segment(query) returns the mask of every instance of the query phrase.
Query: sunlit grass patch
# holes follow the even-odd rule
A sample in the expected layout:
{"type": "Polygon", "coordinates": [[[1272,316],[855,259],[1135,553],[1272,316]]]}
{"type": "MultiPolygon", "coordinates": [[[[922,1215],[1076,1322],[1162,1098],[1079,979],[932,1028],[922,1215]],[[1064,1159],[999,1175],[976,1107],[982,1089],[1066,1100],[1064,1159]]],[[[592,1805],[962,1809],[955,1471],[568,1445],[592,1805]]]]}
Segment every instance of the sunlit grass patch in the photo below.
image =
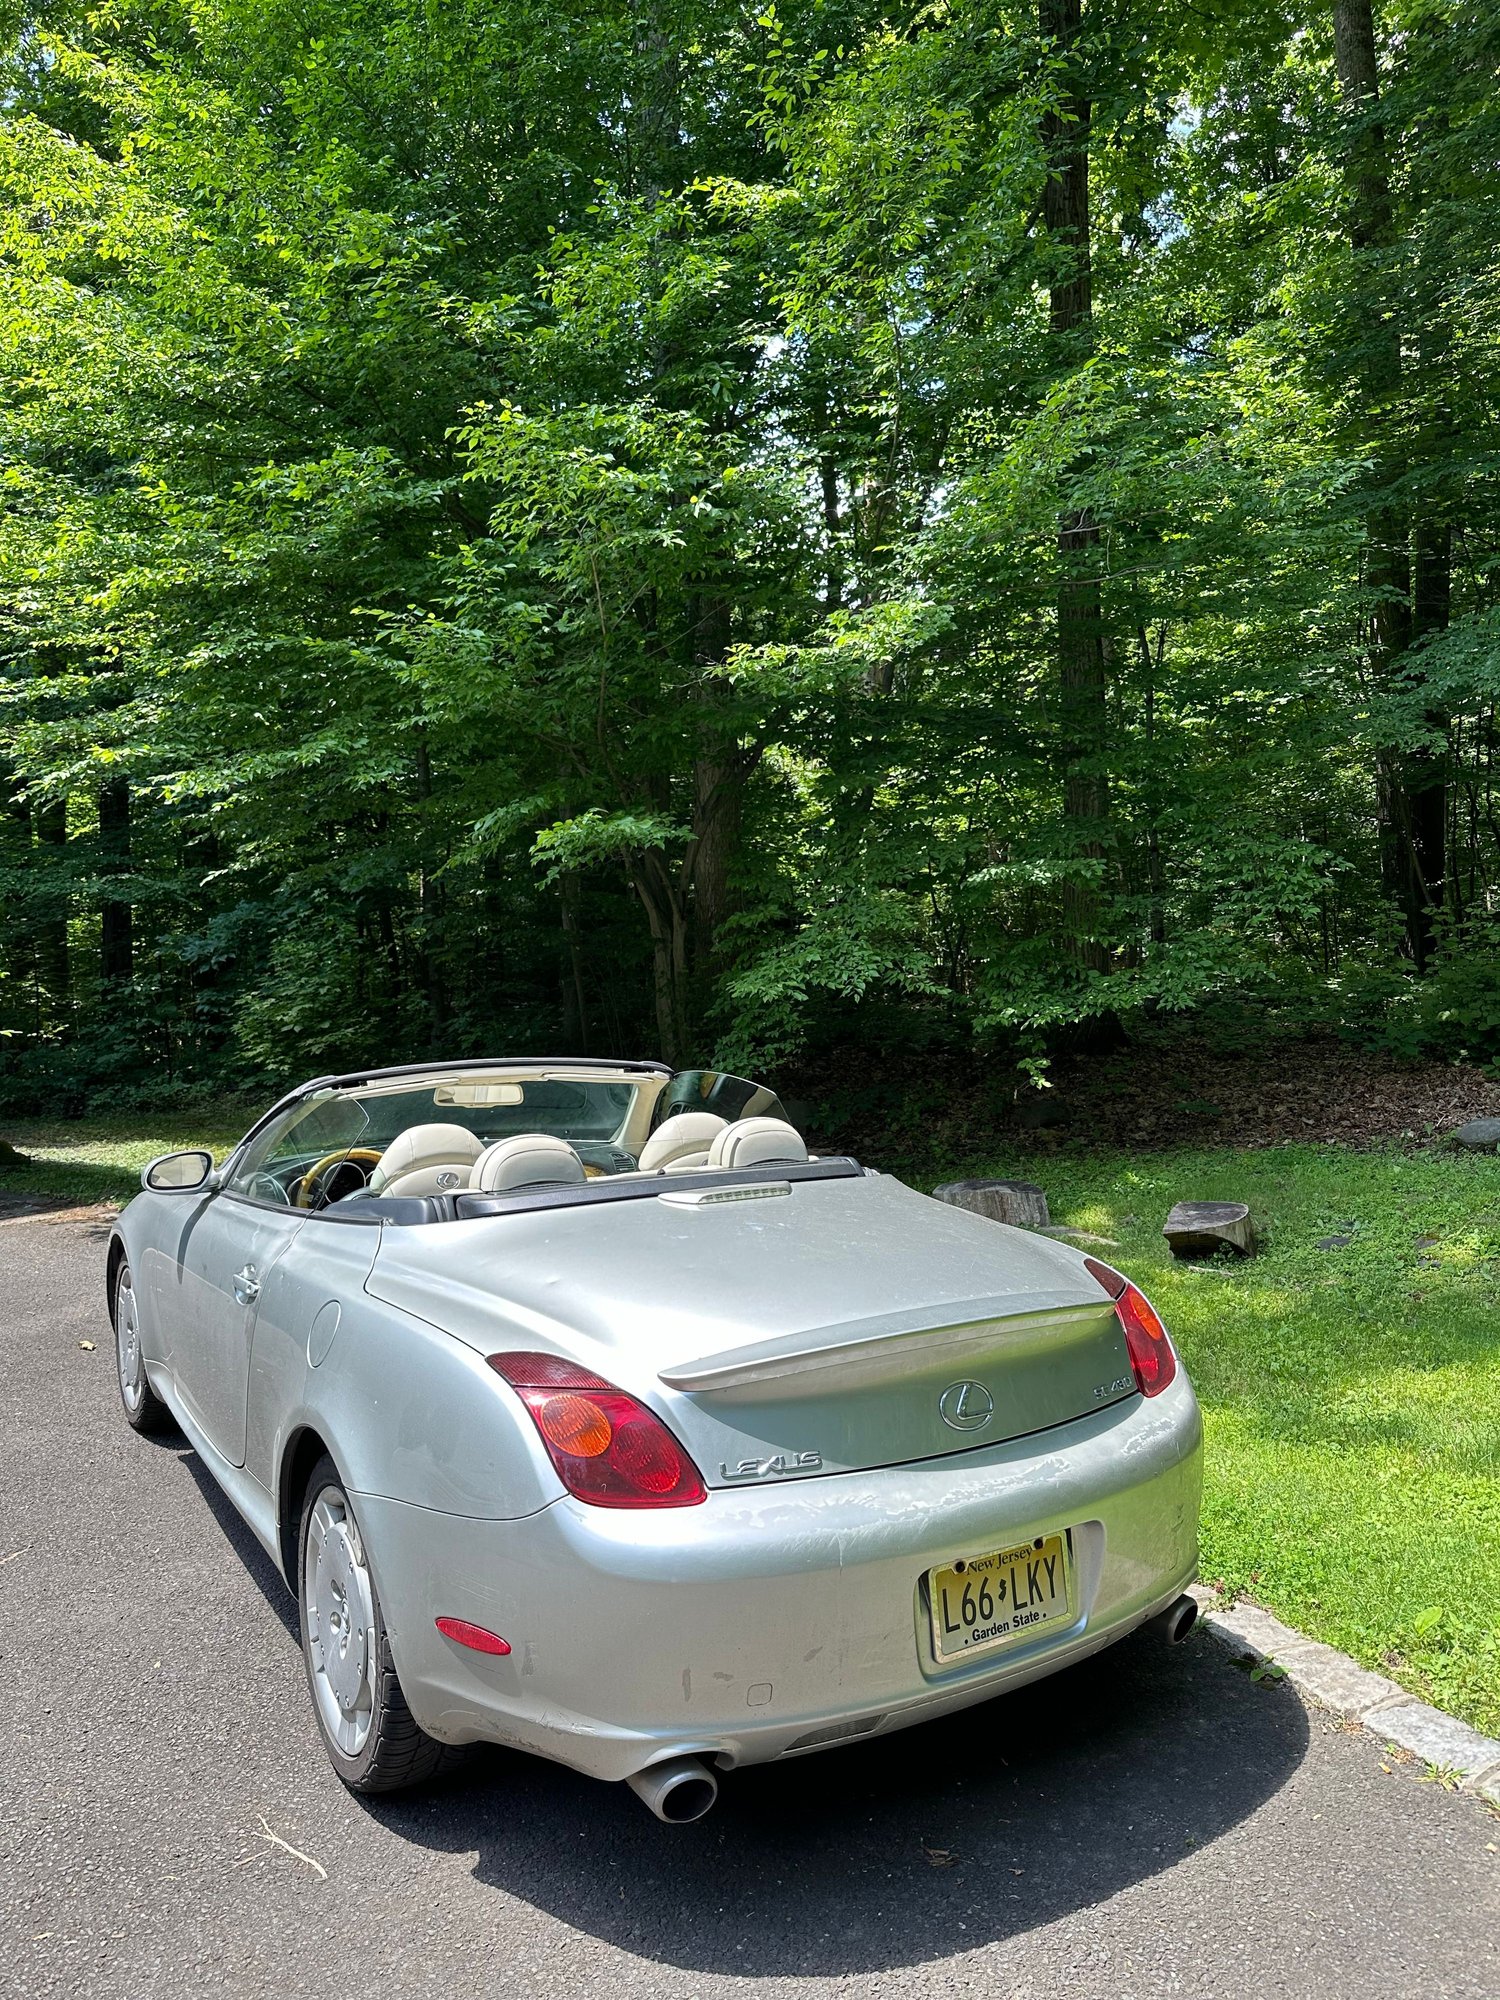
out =
{"type": "Polygon", "coordinates": [[[198,1115],[176,1113],[164,1118],[117,1116],[105,1119],[8,1122],[0,1126],[0,1136],[31,1162],[25,1167],[0,1165],[0,1193],[63,1199],[84,1203],[126,1201],[139,1189],[140,1172],[156,1155],[177,1149],[207,1147],[221,1159],[253,1122],[254,1112],[227,1106],[198,1115]]]}
{"type": "Polygon", "coordinates": [[[1442,1151],[1360,1153],[1325,1145],[1252,1151],[1209,1149],[1149,1156],[1005,1156],[975,1170],[1034,1179],[1046,1189],[1055,1221],[1118,1239],[1109,1256],[1150,1292],[1174,1333],[1204,1405],[1208,1441],[1202,1572],[1492,1733],[1500,1734],[1500,1161],[1442,1151]],[[1263,1244],[1255,1259],[1200,1269],[1174,1264],[1159,1232],[1168,1209],[1179,1199],[1247,1200],[1263,1244]]]}

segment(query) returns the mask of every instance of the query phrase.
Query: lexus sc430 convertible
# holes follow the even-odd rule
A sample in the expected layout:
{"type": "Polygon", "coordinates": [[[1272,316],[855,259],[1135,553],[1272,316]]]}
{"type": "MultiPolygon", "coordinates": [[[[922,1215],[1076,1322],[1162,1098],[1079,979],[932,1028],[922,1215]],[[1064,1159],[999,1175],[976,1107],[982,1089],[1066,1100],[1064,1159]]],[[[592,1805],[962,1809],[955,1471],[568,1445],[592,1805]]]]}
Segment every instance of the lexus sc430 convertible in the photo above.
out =
{"type": "Polygon", "coordinates": [[[335,1772],[356,1791],[383,1791],[427,1777],[455,1745],[491,1739],[633,1786],[663,1820],[695,1819],[713,1803],[720,1772],[869,1738],[984,1700],[1078,1661],[1153,1619],[1169,1638],[1192,1622],[1202,1429],[1189,1381],[1151,1304],[1122,1274],[1060,1242],[950,1208],[848,1157],[813,1157],[770,1089],[726,1075],[639,1063],[496,1060],[366,1072],[308,1083],[271,1108],[219,1168],[201,1151],[157,1158],[111,1234],[107,1281],[125,1415],[142,1432],[176,1422],[296,1593],[311,1702],[335,1772]]]}

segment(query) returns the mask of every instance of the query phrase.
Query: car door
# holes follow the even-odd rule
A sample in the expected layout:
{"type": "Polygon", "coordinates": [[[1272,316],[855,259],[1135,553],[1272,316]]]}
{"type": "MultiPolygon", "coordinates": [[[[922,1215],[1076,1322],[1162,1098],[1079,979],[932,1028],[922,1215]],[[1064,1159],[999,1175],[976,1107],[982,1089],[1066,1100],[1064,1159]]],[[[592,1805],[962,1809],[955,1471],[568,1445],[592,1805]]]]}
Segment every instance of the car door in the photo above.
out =
{"type": "Polygon", "coordinates": [[[245,1463],[250,1355],[257,1315],[270,1275],[309,1218],[306,1210],[270,1205],[226,1191],[213,1197],[183,1234],[175,1276],[177,1293],[170,1316],[173,1328],[172,1360],[177,1389],[186,1411],[217,1451],[236,1467],[245,1463]]]}
{"type": "Polygon", "coordinates": [[[246,1464],[250,1358],[256,1324],[265,1307],[268,1280],[313,1212],[296,1204],[303,1173],[323,1157],[353,1145],[367,1123],[362,1109],[323,1086],[305,1095],[258,1127],[224,1164],[222,1188],[194,1205],[168,1254],[152,1269],[152,1295],[178,1394],[186,1414],[231,1465],[246,1464]]]}

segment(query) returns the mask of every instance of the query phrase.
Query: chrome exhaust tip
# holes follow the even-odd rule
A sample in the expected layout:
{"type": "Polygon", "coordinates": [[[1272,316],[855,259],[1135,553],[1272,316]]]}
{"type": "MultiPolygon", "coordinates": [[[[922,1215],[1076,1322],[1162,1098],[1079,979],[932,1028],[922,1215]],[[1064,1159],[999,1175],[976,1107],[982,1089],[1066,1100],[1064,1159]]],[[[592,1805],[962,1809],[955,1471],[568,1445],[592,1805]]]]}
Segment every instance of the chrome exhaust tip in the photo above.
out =
{"type": "Polygon", "coordinates": [[[1197,1622],[1199,1606],[1191,1596],[1183,1595],[1149,1621],[1147,1629],[1155,1633],[1168,1645],[1179,1644],[1188,1637],[1197,1622]]]}
{"type": "Polygon", "coordinates": [[[627,1783],[657,1819],[668,1824],[690,1824],[703,1818],[712,1808],[718,1796],[718,1781],[713,1771],[698,1758],[683,1756],[658,1763],[628,1777],[627,1783]]]}

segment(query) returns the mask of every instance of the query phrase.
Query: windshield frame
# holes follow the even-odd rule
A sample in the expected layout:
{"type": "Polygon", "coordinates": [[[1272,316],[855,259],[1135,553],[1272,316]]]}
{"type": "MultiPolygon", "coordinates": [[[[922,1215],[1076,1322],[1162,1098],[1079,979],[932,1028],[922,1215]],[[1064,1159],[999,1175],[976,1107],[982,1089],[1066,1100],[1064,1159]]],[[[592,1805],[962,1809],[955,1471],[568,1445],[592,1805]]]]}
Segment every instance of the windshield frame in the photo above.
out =
{"type": "MultiPolygon", "coordinates": [[[[353,1102],[369,1130],[370,1114],[361,1100],[400,1096],[462,1080],[490,1084],[548,1081],[630,1086],[630,1103],[613,1139],[568,1139],[572,1145],[614,1147],[638,1157],[646,1139],[673,1115],[706,1102],[696,1092],[684,1100],[677,1087],[691,1080],[723,1081],[754,1098],[729,1116],[786,1115],[773,1088],[720,1071],[693,1069],[675,1070],[665,1064],[579,1057],[541,1058],[479,1058],[421,1062],[317,1078],[284,1095],[258,1119],[225,1159],[220,1170],[221,1190],[228,1198],[270,1208],[279,1206],[245,1187],[227,1184],[243,1178],[241,1166],[270,1127],[278,1127],[276,1139],[295,1130],[320,1103],[353,1102]]],[[[401,1220],[454,1218],[449,1197],[394,1197],[389,1206],[423,1210],[401,1220]]],[[[589,1167],[590,1180],[576,1192],[586,1199],[603,1185],[615,1184],[615,1172],[589,1167]]],[[[335,1204],[308,1208],[309,1219],[353,1220],[353,1215],[332,1216],[335,1204]]],[[[366,1206],[362,1212],[369,1221],[379,1219],[366,1206]]],[[[439,1122],[445,1107],[433,1105],[439,1122]]],[[[534,1129],[547,1129],[540,1116],[534,1129]]]]}
{"type": "Polygon", "coordinates": [[[530,1075],[574,1071],[593,1072],[602,1080],[634,1081],[659,1076],[664,1088],[674,1075],[670,1066],[652,1061],[638,1062],[569,1057],[547,1058],[500,1058],[444,1060],[365,1069],[316,1077],[284,1093],[251,1126],[223,1162],[221,1172],[229,1173],[243,1152],[268,1123],[303,1100],[325,1092],[354,1092],[364,1085],[406,1079],[416,1082],[429,1075],[437,1081],[462,1075],[502,1076],[513,1072],[519,1081],[530,1075]]]}

